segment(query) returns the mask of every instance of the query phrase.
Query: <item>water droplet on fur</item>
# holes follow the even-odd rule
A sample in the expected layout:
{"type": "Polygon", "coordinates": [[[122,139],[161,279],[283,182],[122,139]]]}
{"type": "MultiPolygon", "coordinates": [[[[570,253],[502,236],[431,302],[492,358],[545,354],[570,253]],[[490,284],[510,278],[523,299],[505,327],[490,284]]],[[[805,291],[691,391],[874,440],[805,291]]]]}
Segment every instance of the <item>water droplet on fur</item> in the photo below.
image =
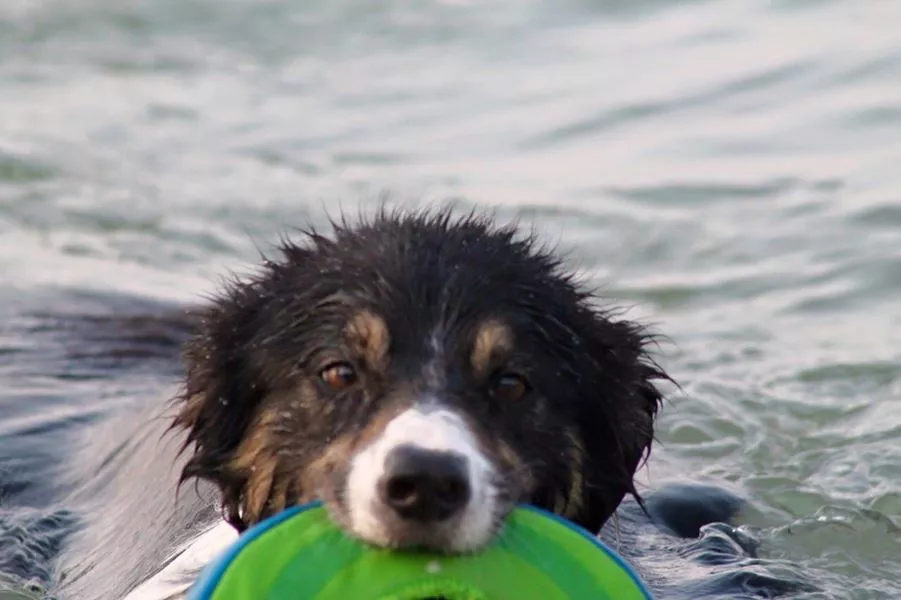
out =
{"type": "Polygon", "coordinates": [[[227,406],[229,403],[229,401],[224,397],[219,397],[218,402],[223,406],[227,406]]]}

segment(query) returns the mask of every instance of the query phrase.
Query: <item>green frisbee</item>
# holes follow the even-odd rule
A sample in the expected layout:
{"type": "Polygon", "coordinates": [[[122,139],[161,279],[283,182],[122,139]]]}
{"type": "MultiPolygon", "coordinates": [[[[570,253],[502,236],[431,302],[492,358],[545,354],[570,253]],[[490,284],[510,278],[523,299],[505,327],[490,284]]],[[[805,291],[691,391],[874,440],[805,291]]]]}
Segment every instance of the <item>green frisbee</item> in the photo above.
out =
{"type": "Polygon", "coordinates": [[[325,508],[318,502],[289,509],[248,529],[224,555],[210,565],[189,592],[186,600],[416,600],[439,597],[448,600],[652,600],[649,591],[623,559],[585,530],[546,511],[526,506],[515,508],[497,539],[479,553],[455,556],[374,548],[349,536],[332,523],[325,508]]]}

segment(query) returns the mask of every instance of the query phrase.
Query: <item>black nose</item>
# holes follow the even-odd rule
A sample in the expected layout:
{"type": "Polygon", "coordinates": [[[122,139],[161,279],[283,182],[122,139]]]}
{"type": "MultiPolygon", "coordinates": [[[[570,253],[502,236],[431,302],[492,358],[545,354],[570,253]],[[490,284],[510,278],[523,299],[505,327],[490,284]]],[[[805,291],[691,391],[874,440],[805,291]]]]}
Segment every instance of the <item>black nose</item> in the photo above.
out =
{"type": "Polygon", "coordinates": [[[400,446],[389,453],[385,462],[385,473],[378,485],[382,501],[403,518],[422,521],[438,521],[447,519],[466,505],[470,496],[467,465],[465,457],[454,453],[430,451],[412,446],[400,446]]]}

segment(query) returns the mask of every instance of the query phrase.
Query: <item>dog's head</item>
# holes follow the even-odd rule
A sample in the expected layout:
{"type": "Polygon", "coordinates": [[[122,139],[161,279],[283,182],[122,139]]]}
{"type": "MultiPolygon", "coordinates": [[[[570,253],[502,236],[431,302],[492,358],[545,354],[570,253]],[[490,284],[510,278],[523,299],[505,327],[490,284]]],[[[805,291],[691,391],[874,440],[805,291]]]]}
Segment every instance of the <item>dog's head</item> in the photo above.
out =
{"type": "Polygon", "coordinates": [[[453,218],[448,214],[381,214],[367,223],[336,225],[332,237],[308,233],[301,244],[285,243],[280,258],[266,262],[256,278],[231,283],[209,307],[198,335],[186,348],[186,378],[174,427],[187,430],[186,450],[192,453],[182,478],[204,477],[220,486],[227,519],[240,529],[294,504],[321,498],[338,524],[363,540],[382,546],[422,546],[450,552],[468,551],[488,543],[515,503],[528,502],[556,512],[597,531],[627,493],[635,493],[633,476],[652,441],[654,417],[661,399],[653,380],[666,377],[646,355],[647,337],[632,323],[614,320],[592,304],[592,295],[578,286],[556,258],[529,238],[478,217],[453,218]]]}

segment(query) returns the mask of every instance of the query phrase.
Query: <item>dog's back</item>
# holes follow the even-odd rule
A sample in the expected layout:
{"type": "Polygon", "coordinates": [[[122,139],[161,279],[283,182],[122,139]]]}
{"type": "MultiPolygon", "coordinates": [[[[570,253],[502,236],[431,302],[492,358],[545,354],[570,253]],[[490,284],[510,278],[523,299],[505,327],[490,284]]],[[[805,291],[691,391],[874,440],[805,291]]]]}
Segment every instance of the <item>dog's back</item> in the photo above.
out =
{"type": "Polygon", "coordinates": [[[71,504],[83,518],[83,525],[71,538],[58,564],[59,595],[69,600],[107,600],[124,597],[131,589],[160,571],[184,545],[193,540],[218,519],[213,489],[203,482],[178,487],[179,450],[181,441],[178,436],[165,432],[169,425],[157,407],[119,415],[91,429],[88,438],[73,456],[67,478],[86,483],[72,492],[71,504]]]}
{"type": "Polygon", "coordinates": [[[58,503],[77,515],[78,529],[68,537],[55,566],[55,595],[66,600],[120,599],[137,585],[161,570],[173,553],[217,519],[214,489],[201,482],[178,488],[179,450],[183,441],[178,432],[167,432],[170,423],[165,414],[168,396],[163,381],[173,382],[179,370],[180,346],[192,330],[196,319],[182,307],[129,297],[93,296],[71,300],[72,311],[43,317],[38,322],[56,345],[60,345],[67,360],[96,365],[106,377],[115,378],[118,394],[115,413],[89,424],[80,432],[73,448],[62,439],[67,457],[53,478],[58,503]]]}

